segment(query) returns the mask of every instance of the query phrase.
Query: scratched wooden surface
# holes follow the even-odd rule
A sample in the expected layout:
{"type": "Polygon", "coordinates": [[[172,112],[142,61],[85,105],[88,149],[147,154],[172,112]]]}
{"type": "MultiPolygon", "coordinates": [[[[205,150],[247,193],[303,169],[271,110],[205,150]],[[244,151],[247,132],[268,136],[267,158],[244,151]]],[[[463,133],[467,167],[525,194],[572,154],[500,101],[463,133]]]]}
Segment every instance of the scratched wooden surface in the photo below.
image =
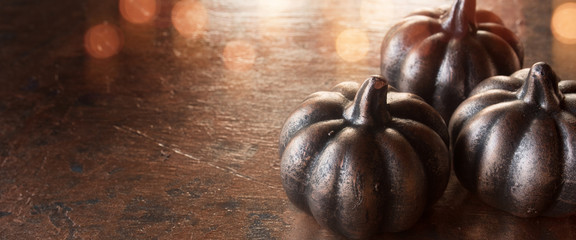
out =
{"type": "MultiPolygon", "coordinates": [[[[341,239],[337,235],[319,227],[312,218],[294,208],[287,200],[280,183],[277,140],[284,118],[308,94],[329,88],[342,81],[361,81],[378,71],[380,40],[392,23],[415,9],[450,4],[447,0],[423,1],[392,0],[334,1],[306,1],[302,0],[258,1],[215,0],[192,3],[187,25],[174,19],[179,1],[139,1],[144,5],[122,12],[120,6],[134,7],[131,1],[94,0],[4,0],[0,7],[0,239],[341,239]],[[111,26],[120,41],[108,32],[96,36],[95,51],[108,56],[90,54],[87,31],[100,24],[111,26]],[[340,42],[341,33],[351,29],[361,38],[340,42]]],[[[488,207],[465,190],[452,178],[445,195],[414,228],[404,233],[382,235],[376,239],[484,239],[488,236],[497,239],[576,239],[576,217],[557,219],[520,219],[488,207]]],[[[518,34],[526,46],[526,66],[538,61],[548,61],[563,78],[576,79],[574,47],[558,43],[552,36],[549,26],[553,4],[533,0],[478,0],[480,8],[490,9],[504,16],[505,23],[518,34]]]]}

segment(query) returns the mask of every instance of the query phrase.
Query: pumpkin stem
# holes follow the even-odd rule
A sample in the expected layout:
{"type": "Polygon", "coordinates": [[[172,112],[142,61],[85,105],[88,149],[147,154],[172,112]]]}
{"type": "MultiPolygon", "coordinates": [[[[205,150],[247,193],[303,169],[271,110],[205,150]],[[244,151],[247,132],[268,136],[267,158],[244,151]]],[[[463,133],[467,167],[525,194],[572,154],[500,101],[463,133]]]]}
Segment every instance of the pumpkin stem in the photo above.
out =
{"type": "Polygon", "coordinates": [[[386,103],[388,88],[388,81],[381,76],[375,75],[364,81],[364,82],[358,91],[352,103],[344,109],[343,118],[355,125],[375,125],[380,121],[384,121],[390,118],[388,111],[386,110],[387,106],[387,101],[386,103]]]}
{"type": "Polygon", "coordinates": [[[519,98],[525,102],[531,104],[537,104],[543,109],[550,111],[558,110],[563,99],[563,94],[559,91],[558,86],[559,79],[555,73],[549,65],[543,62],[540,62],[533,65],[529,72],[528,76],[518,94],[519,98]]]}
{"type": "Polygon", "coordinates": [[[445,17],[442,24],[443,29],[448,32],[452,33],[453,37],[457,38],[461,38],[465,37],[469,33],[473,33],[477,31],[476,14],[476,0],[456,0],[454,4],[445,17]]]}

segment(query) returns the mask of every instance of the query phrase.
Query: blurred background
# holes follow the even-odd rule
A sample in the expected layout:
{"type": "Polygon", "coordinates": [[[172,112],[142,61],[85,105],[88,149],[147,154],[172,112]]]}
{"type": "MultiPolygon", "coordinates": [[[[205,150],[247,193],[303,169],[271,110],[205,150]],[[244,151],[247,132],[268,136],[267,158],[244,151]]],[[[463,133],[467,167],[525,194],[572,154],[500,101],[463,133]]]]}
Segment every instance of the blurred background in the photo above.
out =
{"type": "MultiPolygon", "coordinates": [[[[409,13],[419,9],[448,6],[453,2],[444,0],[428,1],[363,0],[345,1],[319,1],[289,0],[269,1],[260,0],[250,1],[186,1],[125,0],[121,1],[86,1],[86,33],[84,41],[87,51],[92,57],[101,59],[111,57],[122,51],[129,54],[143,48],[142,44],[154,42],[154,38],[172,38],[175,42],[173,47],[176,58],[186,56],[177,49],[185,49],[191,42],[200,41],[223,44],[221,54],[227,68],[246,71],[252,68],[253,63],[258,58],[268,56],[260,53],[259,49],[277,47],[287,48],[292,47],[288,43],[309,40],[330,49],[315,50],[325,54],[335,53],[345,62],[365,61],[371,66],[377,62],[381,39],[389,27],[409,13]],[[245,58],[244,64],[232,63],[230,59],[245,58]],[[316,32],[314,36],[302,35],[310,31],[316,32]]],[[[527,65],[536,61],[561,62],[570,59],[572,52],[570,48],[576,43],[574,20],[575,3],[571,1],[557,0],[540,2],[516,0],[511,1],[497,0],[484,0],[477,3],[479,9],[491,10],[501,16],[507,26],[520,36],[529,48],[533,42],[540,43],[537,47],[537,51],[527,51],[527,65]]],[[[570,71],[570,67],[561,66],[559,72],[570,71]]],[[[300,46],[302,50],[311,46],[300,46]]]]}

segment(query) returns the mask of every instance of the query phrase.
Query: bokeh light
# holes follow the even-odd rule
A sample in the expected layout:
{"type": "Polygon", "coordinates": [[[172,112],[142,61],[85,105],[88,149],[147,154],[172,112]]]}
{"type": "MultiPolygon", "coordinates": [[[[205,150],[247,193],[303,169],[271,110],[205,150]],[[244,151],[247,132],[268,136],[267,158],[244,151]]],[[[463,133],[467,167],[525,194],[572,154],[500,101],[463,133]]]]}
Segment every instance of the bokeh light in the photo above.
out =
{"type": "Polygon", "coordinates": [[[176,3],[173,8],[172,13],[172,22],[175,28],[179,33],[185,37],[197,37],[201,35],[204,31],[207,25],[208,21],[208,15],[206,10],[204,6],[201,2],[192,0],[184,0],[176,3]]]}
{"type": "Polygon", "coordinates": [[[223,51],[223,60],[225,65],[228,69],[233,71],[244,72],[252,69],[256,56],[254,48],[251,44],[245,41],[238,40],[234,40],[227,43],[223,51]]]}
{"type": "Polygon", "coordinates": [[[304,0],[258,0],[258,4],[257,7],[259,20],[258,29],[261,35],[268,40],[272,39],[281,40],[285,39],[285,35],[289,33],[298,23],[294,21],[288,21],[295,13],[302,14],[303,11],[309,10],[311,2],[304,0]]]}
{"type": "Polygon", "coordinates": [[[84,38],[84,42],[85,48],[89,55],[93,56],[92,57],[101,59],[108,58],[117,54],[121,50],[123,43],[122,35],[119,28],[114,25],[105,22],[91,27],[86,33],[84,38]]]}
{"type": "Polygon", "coordinates": [[[572,2],[568,2],[561,5],[556,8],[552,16],[551,23],[551,27],[554,37],[559,41],[565,44],[576,44],[576,3],[572,2]]]}
{"type": "Polygon", "coordinates": [[[121,14],[124,19],[132,23],[139,24],[150,22],[152,20],[156,17],[158,8],[158,4],[157,0],[119,0],[119,9],[121,14]]]}
{"type": "Polygon", "coordinates": [[[364,58],[369,50],[369,40],[366,32],[362,30],[358,29],[348,29],[341,32],[338,36],[336,40],[336,50],[339,56],[344,60],[350,62],[355,62],[360,60],[364,58]]]}

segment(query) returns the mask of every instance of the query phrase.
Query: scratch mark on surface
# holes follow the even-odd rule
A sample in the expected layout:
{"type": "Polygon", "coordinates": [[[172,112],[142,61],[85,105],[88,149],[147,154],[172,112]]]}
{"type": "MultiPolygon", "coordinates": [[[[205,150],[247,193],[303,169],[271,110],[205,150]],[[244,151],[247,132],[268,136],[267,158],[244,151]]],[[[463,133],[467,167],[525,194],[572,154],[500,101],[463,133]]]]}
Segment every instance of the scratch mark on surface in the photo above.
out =
{"type": "Polygon", "coordinates": [[[270,199],[279,200],[283,200],[287,199],[285,197],[281,195],[277,196],[267,195],[267,196],[249,195],[238,195],[237,198],[238,199],[258,200],[272,200],[270,199]]]}
{"type": "Polygon", "coordinates": [[[179,149],[179,147],[172,145],[165,144],[161,142],[141,131],[128,127],[124,126],[120,126],[114,125],[114,128],[120,131],[134,134],[147,139],[154,142],[157,146],[168,149],[176,153],[196,161],[196,162],[200,162],[200,159],[190,154],[186,153],[179,149]]]}
{"type": "Polygon", "coordinates": [[[154,138],[139,130],[124,126],[114,125],[114,128],[120,131],[137,135],[153,142],[158,146],[169,150],[175,153],[185,157],[191,159],[200,164],[203,163],[209,166],[237,177],[259,184],[267,187],[273,189],[279,189],[278,187],[265,183],[246,175],[240,173],[235,169],[230,167],[226,167],[220,166],[214,163],[203,161],[197,157],[183,151],[178,146],[171,144],[166,144],[154,138]]]}
{"type": "Polygon", "coordinates": [[[8,159],[8,157],[4,157],[6,158],[3,158],[2,164],[0,164],[0,167],[4,167],[8,159]]]}
{"type": "Polygon", "coordinates": [[[558,201],[571,205],[576,205],[576,201],[569,199],[561,198],[557,200],[560,200],[558,201]]]}
{"type": "Polygon", "coordinates": [[[39,170],[38,168],[35,174],[37,176],[40,171],[43,170],[44,170],[45,165],[47,160],[47,156],[44,156],[41,163],[39,170]]]}

